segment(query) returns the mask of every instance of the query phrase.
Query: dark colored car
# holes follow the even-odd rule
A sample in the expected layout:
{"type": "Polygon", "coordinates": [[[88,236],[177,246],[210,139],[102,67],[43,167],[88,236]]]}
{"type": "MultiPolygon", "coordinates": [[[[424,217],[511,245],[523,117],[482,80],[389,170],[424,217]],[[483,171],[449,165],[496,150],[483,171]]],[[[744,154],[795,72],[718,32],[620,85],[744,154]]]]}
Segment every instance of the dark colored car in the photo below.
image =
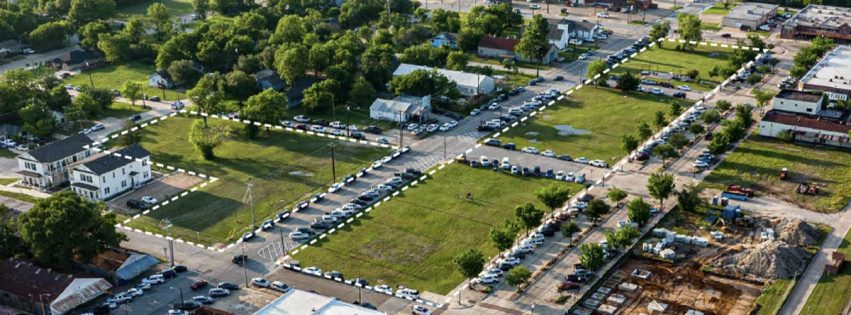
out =
{"type": "Polygon", "coordinates": [[[277,220],[280,222],[281,222],[288,217],[289,217],[288,212],[281,212],[276,215],[277,220]]]}
{"type": "Polygon", "coordinates": [[[565,281],[560,283],[557,287],[558,291],[576,290],[580,288],[581,284],[575,282],[569,281],[565,281]]]}
{"type": "Polygon", "coordinates": [[[644,161],[648,159],[649,159],[650,155],[646,152],[642,151],[640,151],[635,155],[636,160],[640,161],[644,161]]]}
{"type": "Polygon", "coordinates": [[[170,269],[178,273],[186,272],[188,270],[186,266],[182,265],[176,265],[170,269]]]}
{"type": "Polygon", "coordinates": [[[489,139],[484,143],[485,145],[494,146],[499,146],[501,145],[501,141],[497,139],[489,139]]]}
{"type": "Polygon", "coordinates": [[[579,197],[578,200],[581,201],[585,202],[589,202],[595,198],[592,195],[585,193],[579,197]]]}
{"type": "Polygon", "coordinates": [[[575,274],[571,274],[571,275],[566,276],[566,280],[571,282],[578,283],[582,283],[588,280],[586,277],[575,274]]]}
{"type": "Polygon", "coordinates": [[[350,137],[355,139],[362,140],[366,138],[364,134],[360,132],[351,132],[350,137]]]}
{"type": "Polygon", "coordinates": [[[135,209],[142,209],[147,205],[139,200],[133,199],[129,199],[131,200],[127,200],[126,204],[128,208],[135,209]]]}
{"type": "Polygon", "coordinates": [[[676,92],[671,95],[675,98],[682,98],[682,99],[686,98],[686,93],[684,92],[676,92]]]}
{"type": "Polygon", "coordinates": [[[364,129],[365,132],[375,134],[381,134],[382,132],[382,131],[379,127],[375,126],[369,126],[364,129]]]}
{"type": "Polygon", "coordinates": [[[136,114],[138,115],[133,115],[131,118],[132,121],[137,121],[141,119],[141,115],[140,115],[136,114]]]}
{"type": "Polygon", "coordinates": [[[194,282],[190,287],[191,290],[198,290],[207,286],[208,284],[209,283],[205,280],[198,280],[194,282]]]}
{"type": "Polygon", "coordinates": [[[512,269],[514,267],[510,264],[505,263],[501,263],[498,267],[500,270],[506,272],[512,269]]]}
{"type": "Polygon", "coordinates": [[[407,173],[411,174],[415,176],[421,176],[423,173],[420,171],[413,168],[408,168],[404,171],[407,173]]]}
{"type": "Polygon", "coordinates": [[[177,276],[177,273],[174,271],[170,269],[166,269],[161,272],[161,273],[165,279],[174,278],[177,276]]]}
{"type": "Polygon", "coordinates": [[[477,127],[477,131],[483,132],[487,132],[495,130],[494,129],[493,127],[486,125],[482,124],[478,126],[477,127]]]}
{"type": "Polygon", "coordinates": [[[557,158],[561,160],[568,161],[572,161],[573,159],[570,155],[562,154],[563,155],[558,155],[557,158]]]}
{"type": "Polygon", "coordinates": [[[232,263],[239,264],[241,265],[243,263],[248,259],[247,255],[234,255],[232,258],[232,263]]]}
{"type": "Polygon", "coordinates": [[[229,290],[239,290],[240,287],[237,285],[233,283],[227,282],[222,282],[217,285],[218,288],[221,288],[229,290]]]}
{"type": "Polygon", "coordinates": [[[156,102],[162,101],[160,100],[162,99],[158,96],[153,96],[149,97],[149,100],[156,102]]]}
{"type": "Polygon", "coordinates": [[[172,309],[189,311],[194,310],[200,308],[200,305],[193,301],[188,301],[190,302],[176,303],[172,304],[172,309]]]}
{"type": "Polygon", "coordinates": [[[352,280],[352,284],[354,285],[367,286],[369,285],[369,282],[365,279],[361,278],[357,278],[352,280]]]}
{"type": "Polygon", "coordinates": [[[361,195],[357,197],[357,200],[360,200],[366,202],[370,202],[374,199],[373,198],[365,195],[361,195]]]}
{"type": "Polygon", "coordinates": [[[328,223],[323,221],[318,221],[320,222],[315,222],[310,225],[310,228],[316,230],[327,230],[331,228],[331,224],[328,223]]]}
{"type": "Polygon", "coordinates": [[[507,150],[516,150],[516,145],[513,143],[505,143],[507,144],[503,145],[503,148],[507,150]]]}
{"type": "Polygon", "coordinates": [[[535,166],[533,170],[533,174],[536,176],[541,176],[541,170],[540,166],[535,166]]]}
{"type": "Polygon", "coordinates": [[[558,77],[557,75],[554,79],[554,81],[563,81],[564,79],[564,77],[559,75],[558,77]]]}

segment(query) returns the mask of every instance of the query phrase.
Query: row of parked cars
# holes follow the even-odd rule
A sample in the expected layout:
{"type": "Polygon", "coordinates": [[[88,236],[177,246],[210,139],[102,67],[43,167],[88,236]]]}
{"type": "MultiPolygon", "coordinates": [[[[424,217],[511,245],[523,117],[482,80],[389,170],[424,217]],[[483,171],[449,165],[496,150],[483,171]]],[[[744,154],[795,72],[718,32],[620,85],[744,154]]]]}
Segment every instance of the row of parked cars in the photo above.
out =
{"type": "Polygon", "coordinates": [[[368,126],[362,129],[356,125],[352,124],[348,125],[339,121],[334,121],[330,122],[318,119],[314,121],[305,115],[296,115],[291,122],[291,120],[284,120],[280,121],[282,126],[299,130],[312,131],[318,133],[325,133],[337,136],[348,136],[357,139],[364,139],[366,138],[363,132],[375,134],[381,134],[383,131],[378,126],[368,126]]]}
{"type": "Polygon", "coordinates": [[[458,122],[455,120],[451,120],[442,124],[434,123],[426,124],[428,123],[421,124],[415,123],[411,123],[406,126],[407,130],[414,136],[419,137],[423,137],[433,133],[437,131],[446,132],[457,126],[458,122]]]}
{"type": "Polygon", "coordinates": [[[551,168],[544,170],[539,166],[534,166],[533,168],[525,167],[511,163],[509,157],[504,157],[501,162],[496,159],[491,160],[486,156],[480,156],[479,160],[471,160],[467,161],[471,167],[489,167],[497,170],[510,171],[510,173],[514,175],[552,178],[559,181],[565,181],[579,183],[585,183],[585,174],[581,173],[577,174],[573,172],[555,171],[551,168]]]}
{"type": "Polygon", "coordinates": [[[648,36],[644,36],[635,42],[633,45],[622,50],[617,53],[607,56],[606,63],[609,67],[617,63],[642,49],[650,45],[650,39],[648,36]]]}
{"type": "MultiPolygon", "coordinates": [[[[548,101],[557,98],[561,93],[554,89],[552,89],[545,92],[543,92],[525,101],[522,105],[509,108],[497,118],[485,121],[481,121],[476,130],[484,132],[494,131],[503,128],[509,124],[516,121],[529,113],[538,109],[548,101]]],[[[501,109],[499,102],[494,102],[486,107],[487,110],[496,111],[501,109]]]]}

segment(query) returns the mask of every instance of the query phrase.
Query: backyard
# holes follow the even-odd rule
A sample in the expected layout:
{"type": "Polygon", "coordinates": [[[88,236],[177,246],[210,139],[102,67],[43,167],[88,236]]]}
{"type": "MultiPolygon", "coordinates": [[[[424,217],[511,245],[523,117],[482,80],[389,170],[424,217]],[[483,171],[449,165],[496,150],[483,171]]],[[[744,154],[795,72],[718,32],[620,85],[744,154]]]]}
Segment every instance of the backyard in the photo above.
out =
{"type": "MultiPolygon", "coordinates": [[[[652,124],[655,111],[669,112],[669,102],[673,99],[642,93],[632,93],[624,94],[617,90],[588,86],[575,92],[566,99],[533,118],[510,130],[500,137],[503,143],[513,142],[519,147],[533,146],[540,150],[552,150],[559,154],[568,154],[575,158],[584,156],[590,159],[602,159],[611,162],[616,161],[627,154],[622,148],[622,136],[636,133],[637,128],[642,121],[652,124]]],[[[687,101],[680,100],[681,104],[687,101]]]]}
{"type": "Polygon", "coordinates": [[[725,79],[720,75],[712,76],[708,75],[714,66],[722,66],[726,63],[732,50],[723,48],[698,45],[693,50],[687,51],[675,50],[676,43],[664,42],[662,49],[658,45],[641,53],[630,59],[619,67],[612,69],[611,74],[620,75],[629,71],[634,75],[639,75],[642,70],[665,73],[670,73],[684,75],[691,70],[698,70],[700,79],[708,81],[701,84],[679,81],[658,76],[648,76],[647,78],[657,81],[666,81],[676,86],[685,84],[690,86],[693,90],[709,91],[725,79]]]}
{"type": "MultiPolygon", "coordinates": [[[[258,223],[267,218],[318,191],[326,188],[332,181],[330,139],[278,131],[261,131],[256,140],[250,140],[243,136],[243,125],[233,122],[210,119],[209,123],[214,126],[228,126],[234,128],[231,137],[215,150],[216,157],[213,161],[203,160],[188,141],[188,132],[193,119],[177,116],[142,130],[142,146],[151,152],[152,161],[216,177],[220,180],[148,214],[151,218],[133,221],[130,226],[155,229],[157,221],[167,218],[174,224],[175,230],[185,229],[185,239],[210,245],[214,242],[226,242],[235,240],[251,225],[251,214],[243,200],[248,180],[252,178],[255,211],[258,223]]],[[[365,166],[386,153],[386,149],[343,142],[338,142],[335,152],[338,179],[365,166]]]]}
{"type": "MultiPolygon", "coordinates": [[[[106,65],[88,72],[77,74],[66,79],[64,83],[80,86],[91,86],[88,73],[91,73],[92,80],[96,88],[100,88],[120,90],[125,81],[135,81],[141,83],[143,87],[143,93],[149,96],[159,96],[165,100],[175,100],[179,97],[176,92],[172,90],[167,90],[164,92],[160,89],[148,86],[148,76],[155,71],[153,65],[135,62],[119,65],[106,65]]],[[[184,93],[180,98],[186,98],[184,93]]]]}
{"type": "MultiPolygon", "coordinates": [[[[374,284],[402,285],[444,295],[465,280],[452,261],[453,257],[471,248],[479,249],[488,259],[497,254],[497,250],[492,244],[488,235],[490,228],[506,219],[514,219],[513,208],[527,202],[534,202],[539,208],[543,208],[534,195],[535,191],[550,184],[551,180],[515,176],[494,172],[489,169],[474,169],[458,164],[452,164],[426,181],[415,186],[314,245],[293,256],[304,266],[317,266],[325,270],[338,270],[349,278],[362,277],[374,284]],[[473,197],[469,200],[464,197],[468,193],[473,197]]],[[[574,194],[583,188],[578,184],[566,184],[574,194]]]]}
{"type": "Polygon", "coordinates": [[[816,286],[813,289],[800,314],[805,315],[832,314],[841,314],[851,299],[851,264],[848,260],[851,255],[851,232],[850,230],[840,245],[837,251],[842,252],[846,257],[844,265],[839,273],[834,275],[823,274],[816,286]]]}
{"type": "Polygon", "coordinates": [[[808,145],[787,143],[777,140],[752,135],[749,139],[745,140],[738,148],[727,156],[724,160],[705,180],[706,185],[718,189],[723,189],[729,184],[737,184],[755,188],[758,194],[772,194],[777,197],[797,204],[809,209],[821,212],[838,212],[851,200],[851,153],[842,150],[808,145]],[[813,182],[818,184],[820,188],[818,195],[814,196],[794,193],[799,182],[813,182]],[[784,181],[779,179],[780,170],[785,167],[789,170],[789,178],[784,181]]]}

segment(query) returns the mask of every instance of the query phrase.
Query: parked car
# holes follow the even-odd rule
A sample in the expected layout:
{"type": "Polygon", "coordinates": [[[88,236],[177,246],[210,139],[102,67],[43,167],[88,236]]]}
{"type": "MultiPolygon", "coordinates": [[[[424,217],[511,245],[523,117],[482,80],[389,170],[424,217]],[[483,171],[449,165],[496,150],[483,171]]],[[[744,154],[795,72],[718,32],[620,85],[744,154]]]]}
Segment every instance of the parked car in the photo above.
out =
{"type": "Polygon", "coordinates": [[[252,284],[258,287],[267,288],[270,286],[270,282],[267,280],[266,279],[257,277],[258,278],[253,278],[251,281],[252,284]]]}
{"type": "Polygon", "coordinates": [[[214,303],[215,300],[212,298],[208,296],[202,296],[204,295],[200,296],[194,296],[192,299],[192,301],[197,303],[200,304],[204,304],[206,305],[214,303]]]}
{"type": "Polygon", "coordinates": [[[157,199],[149,195],[148,195],[141,197],[141,201],[147,204],[155,204],[159,201],[157,199]]]}
{"type": "Polygon", "coordinates": [[[180,273],[188,271],[188,269],[186,266],[182,265],[176,265],[171,268],[174,272],[180,273]]]}
{"type": "Polygon", "coordinates": [[[251,239],[255,236],[255,233],[251,231],[247,232],[245,232],[242,237],[243,242],[244,241],[247,241],[251,239]]]}
{"type": "Polygon", "coordinates": [[[190,287],[191,290],[197,290],[206,287],[208,284],[209,283],[205,280],[198,280],[194,282],[190,287]]]}
{"type": "Polygon", "coordinates": [[[306,123],[310,122],[310,120],[307,116],[303,115],[298,115],[294,117],[294,120],[297,122],[306,123]]]}
{"type": "Polygon", "coordinates": [[[211,297],[222,297],[227,296],[230,294],[230,290],[222,287],[217,287],[219,288],[212,288],[208,291],[208,295],[211,297]]]}
{"type": "Polygon", "coordinates": [[[247,255],[234,255],[232,258],[232,263],[239,264],[241,265],[243,263],[248,259],[247,255]]]}
{"type": "Polygon", "coordinates": [[[270,286],[271,289],[284,293],[285,293],[290,290],[290,287],[286,284],[280,281],[273,281],[270,286]]]}
{"type": "Polygon", "coordinates": [[[133,199],[129,199],[126,203],[127,207],[131,209],[142,209],[146,208],[147,205],[144,203],[138,200],[133,199]]]}

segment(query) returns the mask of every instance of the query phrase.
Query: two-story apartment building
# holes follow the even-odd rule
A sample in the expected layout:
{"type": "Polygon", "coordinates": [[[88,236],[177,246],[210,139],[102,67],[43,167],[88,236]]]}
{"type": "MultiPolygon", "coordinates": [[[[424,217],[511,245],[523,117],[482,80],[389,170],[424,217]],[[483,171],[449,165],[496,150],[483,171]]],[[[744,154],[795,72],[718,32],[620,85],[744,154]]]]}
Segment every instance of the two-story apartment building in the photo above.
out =
{"type": "Polygon", "coordinates": [[[92,153],[89,147],[93,142],[88,136],[81,134],[77,134],[67,138],[53,142],[17,156],[18,166],[22,184],[43,190],[48,190],[68,182],[68,169],[73,164],[90,157],[92,153]]]}
{"type": "Polygon", "coordinates": [[[137,144],[134,144],[109,154],[103,153],[81,162],[73,167],[70,172],[72,190],[79,195],[90,200],[106,200],[116,196],[126,191],[143,185],[152,178],[149,152],[137,144]]]}
{"type": "Polygon", "coordinates": [[[760,122],[759,134],[768,137],[778,137],[782,134],[790,134],[795,141],[799,141],[851,148],[851,139],[849,139],[849,131],[851,131],[851,120],[846,113],[840,110],[825,108],[826,100],[826,94],[820,92],[787,90],[783,90],[775,96],[772,102],[772,109],[768,111],[760,122]]]}

